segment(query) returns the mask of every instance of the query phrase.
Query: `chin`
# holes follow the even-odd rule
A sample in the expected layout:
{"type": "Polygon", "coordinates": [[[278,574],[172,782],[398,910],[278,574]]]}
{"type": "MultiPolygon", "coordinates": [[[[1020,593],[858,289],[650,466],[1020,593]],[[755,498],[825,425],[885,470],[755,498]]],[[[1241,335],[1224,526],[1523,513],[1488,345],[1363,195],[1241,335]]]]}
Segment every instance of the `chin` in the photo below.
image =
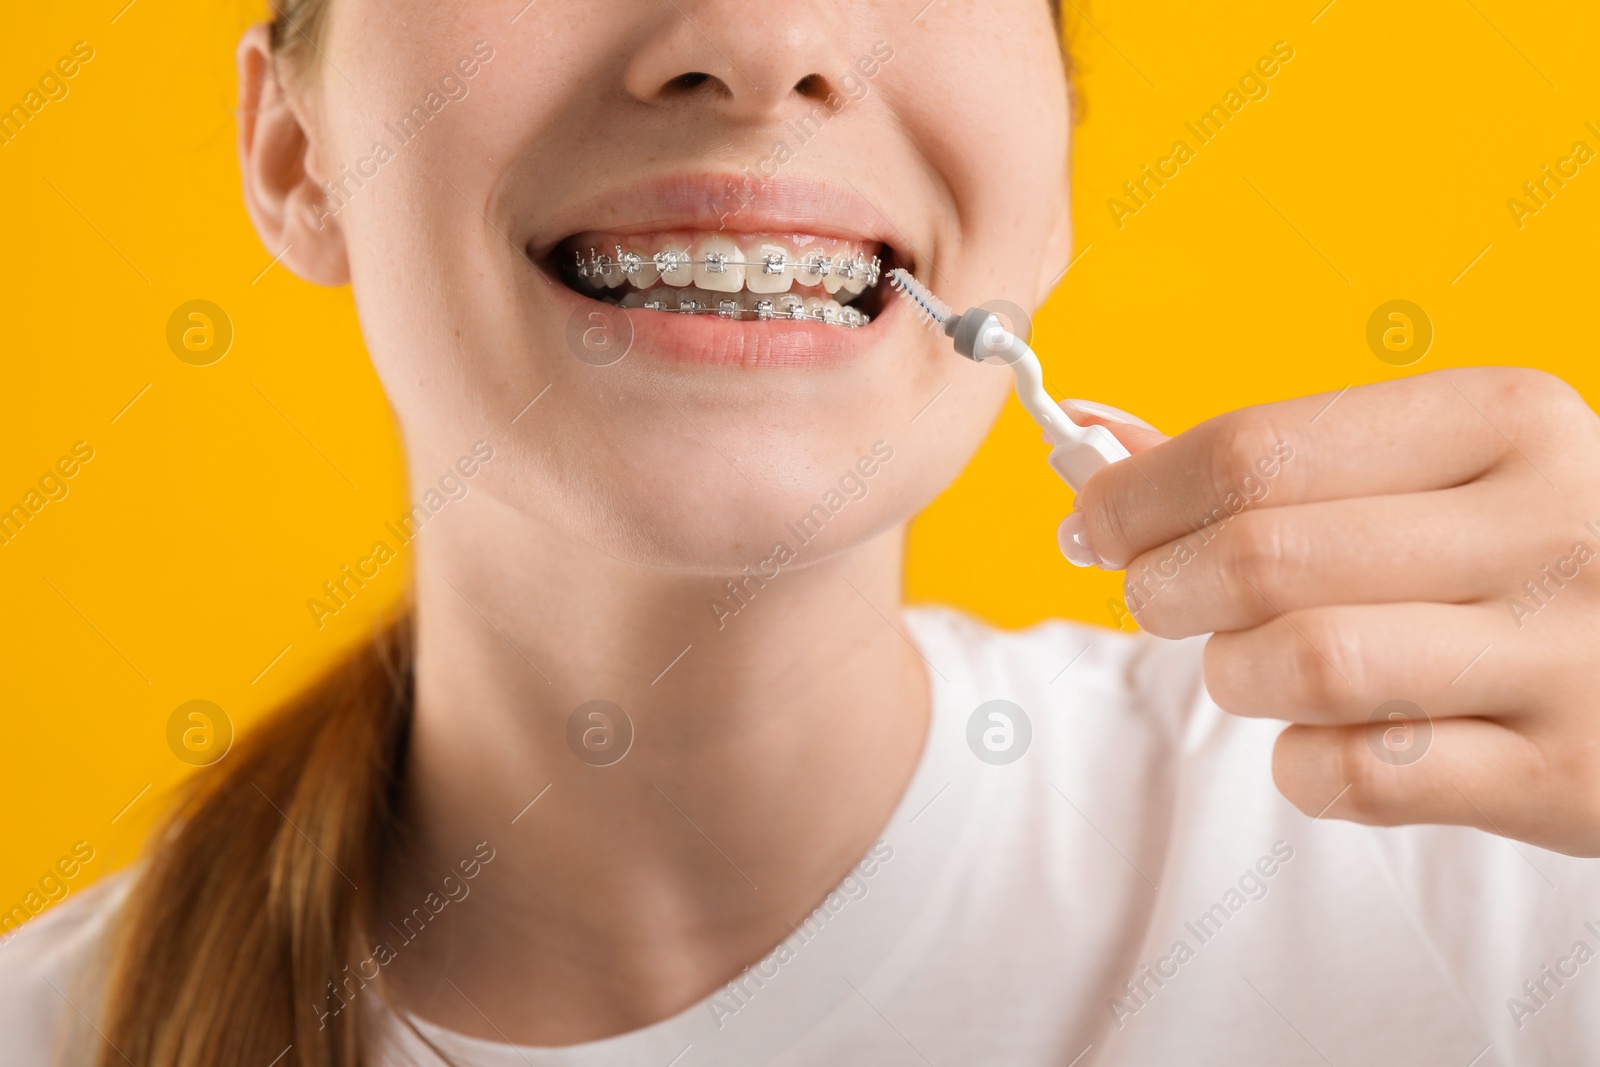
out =
{"type": "Polygon", "coordinates": [[[836,434],[821,441],[814,432],[801,440],[763,441],[760,448],[714,450],[697,434],[665,426],[654,438],[641,427],[626,439],[612,439],[602,448],[540,455],[538,472],[502,470],[497,494],[526,515],[603,554],[644,568],[727,575],[778,555],[784,567],[815,564],[903,524],[953,477],[961,462],[928,464],[938,456],[870,432],[836,434]]]}

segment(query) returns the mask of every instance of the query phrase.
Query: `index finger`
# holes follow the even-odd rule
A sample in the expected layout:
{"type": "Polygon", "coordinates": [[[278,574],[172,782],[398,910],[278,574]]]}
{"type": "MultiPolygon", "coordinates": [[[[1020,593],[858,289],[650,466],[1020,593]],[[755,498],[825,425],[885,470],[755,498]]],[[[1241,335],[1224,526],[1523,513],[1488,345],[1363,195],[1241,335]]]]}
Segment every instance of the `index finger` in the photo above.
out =
{"type": "Polygon", "coordinates": [[[1139,554],[1231,517],[1248,507],[1279,506],[1365,496],[1425,491],[1465,484],[1495,466],[1513,447],[1484,414],[1484,398],[1468,399],[1496,382],[1493,370],[1436,373],[1246,408],[1215,417],[1182,434],[1102,470],[1085,487],[1075,506],[1083,514],[1089,543],[1108,564],[1119,569],[1139,554]]]}

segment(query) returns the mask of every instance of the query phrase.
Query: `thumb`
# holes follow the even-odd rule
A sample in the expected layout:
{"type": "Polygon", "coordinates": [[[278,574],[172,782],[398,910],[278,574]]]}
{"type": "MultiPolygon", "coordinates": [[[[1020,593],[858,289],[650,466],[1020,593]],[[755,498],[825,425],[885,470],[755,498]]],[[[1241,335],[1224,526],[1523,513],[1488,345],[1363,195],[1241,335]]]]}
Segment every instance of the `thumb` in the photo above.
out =
{"type": "MultiPolygon", "coordinates": [[[[1104,427],[1132,454],[1137,454],[1170,439],[1148,423],[1124,411],[1097,402],[1081,400],[1063,400],[1058,404],[1071,420],[1080,425],[1099,425],[1104,427]]],[[[1058,527],[1058,545],[1065,558],[1076,566],[1121,569],[1100,557],[1088,543],[1085,517],[1075,509],[1058,527]]]]}
{"type": "MultiPolygon", "coordinates": [[[[1142,419],[1118,408],[1088,400],[1061,400],[1061,410],[1079,426],[1104,426],[1117,441],[1134,455],[1172,439],[1142,419]]],[[[1073,566],[1098,566],[1105,569],[1121,569],[1100,557],[1090,545],[1083,515],[1074,504],[1074,512],[1063,519],[1056,533],[1056,541],[1062,553],[1073,566]]]]}

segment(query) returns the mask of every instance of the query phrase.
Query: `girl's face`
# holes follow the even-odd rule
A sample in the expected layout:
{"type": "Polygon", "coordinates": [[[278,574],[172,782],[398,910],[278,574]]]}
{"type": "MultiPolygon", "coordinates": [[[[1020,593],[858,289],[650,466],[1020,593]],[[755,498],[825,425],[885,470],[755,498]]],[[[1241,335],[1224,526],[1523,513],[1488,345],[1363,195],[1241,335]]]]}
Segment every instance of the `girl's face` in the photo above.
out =
{"type": "Polygon", "coordinates": [[[881,282],[855,296],[838,260],[907,267],[957,309],[999,298],[1034,309],[1068,260],[1068,102],[1060,52],[1045,0],[826,0],[798,6],[731,0],[611,0],[600,8],[558,0],[334,0],[319,51],[291,99],[309,140],[304,181],[288,195],[282,241],[304,250],[287,261],[318,281],[351,280],[367,344],[405,433],[415,479],[431,483],[480,438],[496,449],[478,481],[506,506],[613,556],[668,569],[733,570],[765,557],[818,502],[833,502],[814,551],[833,552],[901,523],[950,482],[979,443],[1011,384],[1003,369],[964,361],[881,282]],[[865,327],[757,318],[759,300],[785,315],[794,295],[847,301],[873,318],[865,327]],[[641,255],[640,269],[601,290],[567,268],[592,250],[615,260],[618,248],[641,255]],[[677,269],[653,285],[656,252],[723,253],[726,270],[677,269]],[[627,303],[738,300],[739,319],[615,306],[627,303]],[[795,264],[818,252],[835,268],[825,279],[795,264]]]}

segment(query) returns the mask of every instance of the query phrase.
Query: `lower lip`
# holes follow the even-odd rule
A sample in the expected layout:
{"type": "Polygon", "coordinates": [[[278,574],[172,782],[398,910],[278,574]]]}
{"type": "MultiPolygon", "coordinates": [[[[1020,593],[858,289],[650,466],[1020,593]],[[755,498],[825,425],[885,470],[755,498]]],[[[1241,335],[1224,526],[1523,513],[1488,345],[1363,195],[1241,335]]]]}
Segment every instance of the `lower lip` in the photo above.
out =
{"type": "MultiPolygon", "coordinates": [[[[844,364],[864,357],[889,331],[897,317],[897,301],[890,301],[867,326],[851,328],[820,323],[725,319],[713,314],[686,314],[637,308],[625,309],[633,337],[626,348],[627,355],[670,363],[754,369],[815,368],[844,364]]],[[[580,332],[589,314],[605,316],[596,322],[614,322],[616,306],[584,296],[556,282],[550,287],[561,310],[580,332]]]]}

